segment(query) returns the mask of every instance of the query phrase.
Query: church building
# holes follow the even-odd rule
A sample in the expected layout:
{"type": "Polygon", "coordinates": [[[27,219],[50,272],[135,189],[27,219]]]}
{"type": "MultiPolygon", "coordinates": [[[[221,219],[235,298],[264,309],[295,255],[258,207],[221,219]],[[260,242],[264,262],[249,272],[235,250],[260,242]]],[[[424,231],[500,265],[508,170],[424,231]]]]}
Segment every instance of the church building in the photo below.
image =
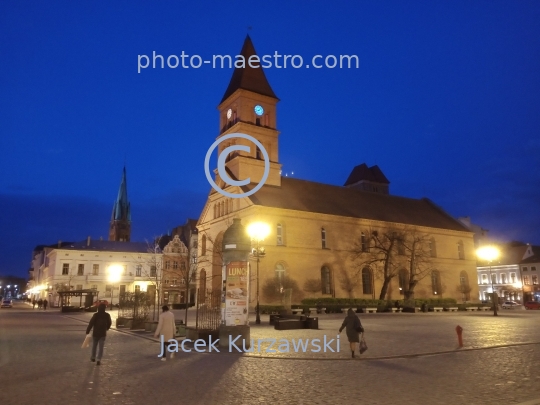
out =
{"type": "MultiPolygon", "coordinates": [[[[427,198],[417,199],[395,196],[390,193],[389,181],[378,166],[368,167],[365,163],[355,167],[342,186],[331,185],[282,176],[279,154],[279,131],[277,127],[277,104],[279,100],[270,85],[261,67],[253,68],[246,64],[246,68],[235,68],[231,80],[219,105],[219,139],[230,133],[245,133],[257,139],[268,152],[270,163],[269,176],[263,187],[248,197],[228,198],[212,189],[198,221],[199,252],[198,267],[200,292],[220,290],[222,283],[221,241],[224,232],[232,223],[233,218],[240,218],[244,227],[254,222],[264,222],[270,226],[270,234],[262,243],[266,253],[260,262],[261,303],[268,304],[276,302],[275,297],[267,292],[282,280],[297,284],[299,292],[293,299],[293,303],[304,297],[378,298],[382,287],[380,263],[365,264],[374,253],[369,247],[372,235],[378,235],[392,229],[408,230],[428,237],[430,272],[424,272],[414,289],[416,298],[455,298],[460,302],[478,298],[475,251],[472,232],[427,198]],[[353,251],[359,246],[364,249],[354,257],[353,251]]],[[[236,152],[226,157],[227,174],[234,180],[250,179],[251,183],[244,186],[230,186],[220,179],[218,171],[214,170],[216,183],[225,191],[238,194],[252,190],[260,181],[264,172],[264,159],[261,151],[247,140],[236,138],[219,144],[218,153],[234,143],[251,146],[250,152],[236,152]]],[[[385,299],[399,300],[404,298],[409,261],[402,259],[402,268],[390,280],[385,293],[385,299]]],[[[248,35],[241,51],[246,61],[256,53],[252,42],[248,35]]],[[[255,272],[251,271],[250,306],[255,304],[255,272]]]]}

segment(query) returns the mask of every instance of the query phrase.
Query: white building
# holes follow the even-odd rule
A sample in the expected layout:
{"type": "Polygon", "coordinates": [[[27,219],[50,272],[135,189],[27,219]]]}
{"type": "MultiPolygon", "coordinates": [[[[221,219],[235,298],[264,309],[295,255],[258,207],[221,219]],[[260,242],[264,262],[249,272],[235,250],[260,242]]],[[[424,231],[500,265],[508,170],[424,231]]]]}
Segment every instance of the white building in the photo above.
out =
{"type": "MultiPolygon", "coordinates": [[[[60,243],[55,247],[43,247],[42,259],[38,269],[34,268],[34,282],[31,291],[32,298],[47,298],[51,305],[59,305],[58,291],[71,290],[93,289],[99,292],[99,299],[106,299],[114,303],[118,302],[119,295],[125,292],[145,291],[154,292],[160,287],[162,255],[159,249],[154,253],[150,244],[138,242],[125,242],[94,240],[88,239],[82,242],[70,243],[60,243]],[[114,275],[118,278],[113,283],[114,275]]],[[[38,258],[35,254],[33,266],[37,265],[38,258]]]]}
{"type": "Polygon", "coordinates": [[[479,291],[479,296],[480,300],[489,300],[489,294],[495,291],[502,300],[510,300],[523,303],[523,285],[520,264],[526,254],[527,244],[522,246],[506,247],[500,247],[501,253],[500,258],[492,262],[491,266],[487,263],[479,262],[477,267],[479,291]]]}

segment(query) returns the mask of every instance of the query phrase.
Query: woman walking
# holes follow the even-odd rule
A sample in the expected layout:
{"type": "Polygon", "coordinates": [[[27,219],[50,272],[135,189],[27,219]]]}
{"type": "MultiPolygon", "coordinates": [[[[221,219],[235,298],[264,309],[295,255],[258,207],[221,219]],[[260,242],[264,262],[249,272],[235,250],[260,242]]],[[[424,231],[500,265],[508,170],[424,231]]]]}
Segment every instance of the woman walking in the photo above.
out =
{"type": "MultiPolygon", "coordinates": [[[[159,317],[159,321],[154,337],[156,338],[160,335],[162,335],[162,340],[163,344],[162,348],[162,352],[160,355],[162,361],[166,361],[166,355],[167,349],[169,345],[169,341],[175,338],[176,327],[175,322],[174,314],[170,311],[168,306],[164,305],[162,308],[162,312],[159,317]]],[[[172,359],[174,356],[174,352],[170,352],[170,358],[172,359]]]]}
{"type": "Polygon", "coordinates": [[[345,329],[350,346],[352,354],[352,358],[354,358],[357,345],[360,341],[359,336],[360,333],[364,334],[364,330],[361,324],[360,320],[351,307],[347,313],[347,314],[339,331],[341,333],[342,330],[345,329]]]}

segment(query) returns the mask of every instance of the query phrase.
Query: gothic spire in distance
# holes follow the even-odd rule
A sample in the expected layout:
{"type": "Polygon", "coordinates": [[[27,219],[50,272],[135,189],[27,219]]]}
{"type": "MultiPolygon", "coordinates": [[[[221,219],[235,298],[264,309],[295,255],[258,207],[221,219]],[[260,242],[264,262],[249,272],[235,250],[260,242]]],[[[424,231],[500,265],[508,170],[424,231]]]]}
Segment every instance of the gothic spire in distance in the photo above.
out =
{"type": "Polygon", "coordinates": [[[130,204],[128,200],[127,187],[127,180],[126,169],[124,165],[122,178],[117,198],[113,206],[110,224],[109,240],[114,241],[130,241],[131,223],[131,217],[130,204]]]}

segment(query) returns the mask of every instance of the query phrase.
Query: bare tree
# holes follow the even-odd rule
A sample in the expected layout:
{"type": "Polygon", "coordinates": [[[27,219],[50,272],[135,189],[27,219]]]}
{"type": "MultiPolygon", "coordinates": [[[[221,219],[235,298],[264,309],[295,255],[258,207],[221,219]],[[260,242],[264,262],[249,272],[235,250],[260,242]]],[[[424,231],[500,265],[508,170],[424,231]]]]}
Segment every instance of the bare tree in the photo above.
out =
{"type": "Polygon", "coordinates": [[[156,320],[156,304],[161,303],[162,283],[163,283],[162,254],[159,244],[160,237],[154,238],[153,242],[147,242],[147,249],[148,255],[143,256],[143,258],[136,260],[137,265],[141,267],[141,276],[143,280],[149,282],[153,289],[154,294],[148,294],[152,301],[151,304],[153,308],[153,314],[152,319],[156,320]]]}
{"type": "Polygon", "coordinates": [[[299,287],[297,281],[288,276],[281,276],[283,277],[274,276],[274,277],[266,279],[262,287],[262,293],[265,298],[268,302],[279,302],[283,304],[287,289],[291,289],[291,297],[293,302],[300,302],[303,297],[303,294],[299,287]]]}
{"type": "Polygon", "coordinates": [[[414,300],[414,291],[419,281],[430,275],[434,268],[432,253],[430,246],[430,239],[429,235],[419,232],[417,228],[413,227],[405,227],[401,234],[401,239],[399,242],[403,247],[405,256],[408,263],[407,276],[407,281],[404,290],[404,296],[405,300],[414,300]]]}
{"type": "Polygon", "coordinates": [[[457,292],[461,293],[462,295],[463,302],[469,301],[468,300],[469,295],[472,290],[472,289],[468,283],[461,283],[456,287],[457,292]]]}
{"type": "Polygon", "coordinates": [[[342,268],[338,276],[338,280],[342,289],[347,292],[348,296],[350,299],[354,298],[354,292],[360,284],[361,277],[358,272],[353,272],[351,275],[346,269],[342,268]]]}
{"type": "Polygon", "coordinates": [[[383,281],[379,297],[379,300],[385,300],[391,280],[398,275],[398,270],[402,261],[399,256],[396,248],[398,243],[402,238],[402,230],[397,228],[388,228],[382,231],[371,229],[367,233],[363,234],[361,239],[354,242],[351,251],[351,258],[356,264],[356,271],[357,277],[361,277],[361,272],[364,267],[370,267],[374,272],[375,276],[383,281]]]}
{"type": "Polygon", "coordinates": [[[322,284],[321,279],[317,279],[313,278],[314,279],[306,279],[303,286],[303,291],[310,293],[320,293],[322,290],[322,284]]]}

